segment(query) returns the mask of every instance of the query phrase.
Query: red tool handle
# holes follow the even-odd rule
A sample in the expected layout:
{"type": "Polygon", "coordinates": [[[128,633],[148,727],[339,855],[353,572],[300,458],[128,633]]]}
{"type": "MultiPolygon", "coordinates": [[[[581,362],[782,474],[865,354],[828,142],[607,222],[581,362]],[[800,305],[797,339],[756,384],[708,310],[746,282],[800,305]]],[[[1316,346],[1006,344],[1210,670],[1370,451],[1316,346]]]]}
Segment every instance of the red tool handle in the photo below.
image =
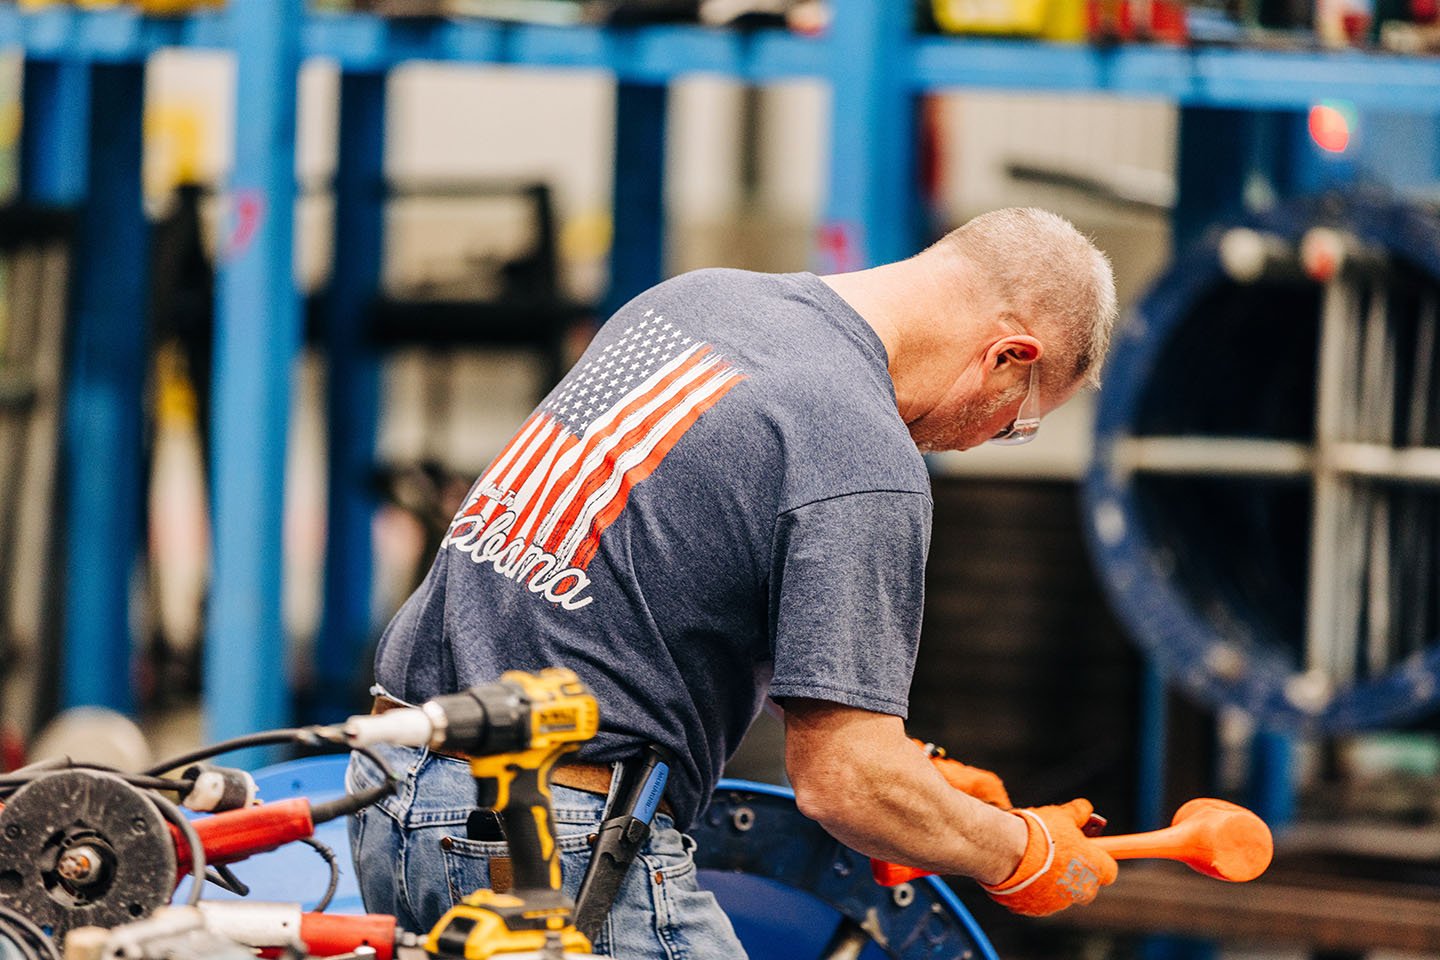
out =
{"type": "MultiPolygon", "coordinates": [[[[290,842],[312,836],[314,831],[310,802],[304,798],[295,798],[217,814],[193,821],[209,864],[229,864],[271,850],[290,842]]],[[[190,868],[190,848],[183,835],[173,825],[171,829],[176,845],[179,875],[184,876],[190,868]]]]}
{"type": "Polygon", "coordinates": [[[376,960],[393,960],[396,935],[396,921],[394,916],[377,914],[357,915],[331,915],[319,913],[304,913],[301,921],[300,938],[312,956],[329,956],[353,952],[357,947],[368,946],[376,950],[376,960]]]}
{"type": "Polygon", "coordinates": [[[363,946],[374,948],[376,960],[393,960],[397,935],[396,918],[389,915],[330,915],[319,913],[302,913],[297,903],[264,903],[252,904],[242,901],[225,901],[202,906],[211,930],[255,949],[260,957],[269,959],[283,957],[298,938],[306,955],[322,957],[350,953],[363,946]]]}
{"type": "Polygon", "coordinates": [[[904,866],[877,859],[871,858],[872,876],[878,884],[891,887],[933,874],[931,871],[924,870],[917,868],[904,866]]]}

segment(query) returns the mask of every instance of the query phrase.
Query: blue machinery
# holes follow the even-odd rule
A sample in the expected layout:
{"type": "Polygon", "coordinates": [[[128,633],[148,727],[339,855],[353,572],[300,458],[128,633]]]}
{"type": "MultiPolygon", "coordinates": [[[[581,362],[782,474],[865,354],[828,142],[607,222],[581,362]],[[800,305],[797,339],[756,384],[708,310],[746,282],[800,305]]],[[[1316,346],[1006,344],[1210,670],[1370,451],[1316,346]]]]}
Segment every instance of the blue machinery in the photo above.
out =
{"type": "Polygon", "coordinates": [[[1216,233],[1177,261],[1143,302],[1117,349],[1098,417],[1099,448],[1087,483],[1088,530],[1117,610],[1148,657],[1207,703],[1235,705],[1270,728],[1311,735],[1383,727],[1427,711],[1440,701],[1440,656],[1430,604],[1435,572],[1433,507],[1418,499],[1440,479],[1432,464],[1435,286],[1440,280],[1440,217],[1402,203],[1336,196],[1289,204],[1253,221],[1255,232],[1216,233]],[[1296,264],[1267,283],[1237,283],[1221,266],[1226,243],[1263,235],[1293,255],[1322,230],[1338,230],[1384,257],[1370,278],[1337,278],[1328,289],[1300,275],[1296,264]],[[1365,514],[1338,538],[1323,528],[1337,508],[1365,514]],[[1266,346],[1249,356],[1242,330],[1265,324],[1266,346]],[[1209,364],[1208,376],[1180,383],[1175,374],[1181,365],[1209,364]],[[1330,316],[1336,292],[1357,296],[1348,315],[1330,316]],[[1219,527],[1220,537],[1204,539],[1197,526],[1219,527]],[[1188,547],[1190,556],[1177,562],[1172,546],[1188,547]],[[1341,357],[1340,369],[1326,370],[1328,356],[1341,357]]]}
{"type": "Polygon", "coordinates": [[[799,812],[789,789],[745,781],[722,780],[709,807],[691,830],[698,841],[697,862],[702,872],[702,883],[719,897],[752,959],[851,956],[871,960],[887,956],[915,960],[998,960],[993,948],[968,911],[944,882],[935,877],[883,889],[872,880],[868,859],[844,846],[799,812]]]}
{"type": "MultiPolygon", "coordinates": [[[[825,269],[846,268],[907,256],[921,241],[912,134],[917,98],[927,91],[959,87],[1163,97],[1182,104],[1176,239],[1189,239],[1216,216],[1239,209],[1242,188],[1260,174],[1280,196],[1308,189],[1343,169],[1321,164],[1303,133],[1303,111],[1319,98],[1347,98],[1359,108],[1414,114],[1396,125],[1434,177],[1440,61],[1381,56],[1128,46],[1109,49],[911,35],[909,4],[892,0],[834,0],[834,23],[826,39],[672,26],[618,30],[500,25],[475,21],[387,21],[366,15],[309,13],[301,0],[231,0],[224,12],[154,20],[123,9],[84,11],[62,6],[31,14],[0,6],[0,42],[25,54],[22,190],[28,199],[83,209],[72,310],[73,349],[64,449],[70,517],[63,700],[129,709],[128,579],[139,544],[141,391],[144,360],[140,329],[146,226],[140,203],[141,93],[147,56],[166,46],[231,49],[238,59],[236,155],[218,286],[214,413],[215,574],[206,655],[207,739],[287,724],[289,707],[280,607],[281,511],[290,375],[300,338],[300,305],[292,271],[296,83],[301,60],[322,55],[339,63],[341,92],[334,283],[325,303],[331,371],[329,529],[326,597],[315,675],[318,691],[342,691],[369,633],[369,517],[372,504],[362,476],[374,443],[377,363],[360,342],[360,314],[379,281],[386,72],[400,63],[423,60],[612,70],[617,80],[616,224],[611,300],[623,299],[660,278],[666,83],[685,73],[714,72],[757,84],[796,76],[826,79],[833,91],[825,269]]],[[[1164,715],[1150,710],[1149,769],[1159,769],[1164,715]]],[[[1158,789],[1141,820],[1159,824],[1158,789]]]]}

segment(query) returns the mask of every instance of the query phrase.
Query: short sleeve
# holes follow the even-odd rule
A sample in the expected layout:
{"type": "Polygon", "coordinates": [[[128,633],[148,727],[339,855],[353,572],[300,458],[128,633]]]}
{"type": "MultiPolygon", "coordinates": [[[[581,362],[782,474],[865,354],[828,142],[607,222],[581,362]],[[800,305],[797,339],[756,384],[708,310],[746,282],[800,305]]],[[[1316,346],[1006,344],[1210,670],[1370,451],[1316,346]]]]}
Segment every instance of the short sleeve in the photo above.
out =
{"type": "Polygon", "coordinates": [[[924,596],[924,572],[931,531],[931,502],[926,495],[913,492],[863,492],[826,499],[785,512],[777,518],[771,568],[770,615],[774,669],[770,696],[815,698],[905,718],[918,645],[924,596]]]}

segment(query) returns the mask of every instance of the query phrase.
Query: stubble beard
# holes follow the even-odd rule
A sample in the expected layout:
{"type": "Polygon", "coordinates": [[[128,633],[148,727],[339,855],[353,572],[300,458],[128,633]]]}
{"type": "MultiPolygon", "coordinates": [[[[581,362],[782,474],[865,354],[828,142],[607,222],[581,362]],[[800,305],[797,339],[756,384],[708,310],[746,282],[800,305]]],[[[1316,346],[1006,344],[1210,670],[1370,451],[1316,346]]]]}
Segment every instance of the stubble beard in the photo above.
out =
{"type": "Polygon", "coordinates": [[[969,399],[960,408],[957,413],[944,424],[935,433],[915,438],[916,446],[922,454],[956,451],[970,449],[963,445],[966,435],[974,429],[975,425],[989,420],[1002,409],[1016,401],[1025,387],[1018,387],[991,397],[969,399]]]}

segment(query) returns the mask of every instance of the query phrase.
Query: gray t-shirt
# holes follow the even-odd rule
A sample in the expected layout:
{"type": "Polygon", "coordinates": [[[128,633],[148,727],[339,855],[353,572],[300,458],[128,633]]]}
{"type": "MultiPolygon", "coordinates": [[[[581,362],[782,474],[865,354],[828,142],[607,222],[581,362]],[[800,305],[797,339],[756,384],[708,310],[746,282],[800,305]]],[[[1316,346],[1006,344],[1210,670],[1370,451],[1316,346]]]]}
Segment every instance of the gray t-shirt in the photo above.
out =
{"type": "Polygon", "coordinates": [[[608,320],[584,355],[473,486],[424,581],[391,622],[377,652],[377,678],[390,692],[413,702],[497,678],[504,670],[568,666],[590,685],[601,704],[601,732],[579,754],[598,763],[624,758],[657,741],[681,758],[667,792],[681,829],[692,823],[766,696],[815,698],[904,717],[918,641],[932,505],[926,468],[898,413],[884,347],[867,323],[818,277],[713,269],[677,276],[637,297],[608,320]]]}

